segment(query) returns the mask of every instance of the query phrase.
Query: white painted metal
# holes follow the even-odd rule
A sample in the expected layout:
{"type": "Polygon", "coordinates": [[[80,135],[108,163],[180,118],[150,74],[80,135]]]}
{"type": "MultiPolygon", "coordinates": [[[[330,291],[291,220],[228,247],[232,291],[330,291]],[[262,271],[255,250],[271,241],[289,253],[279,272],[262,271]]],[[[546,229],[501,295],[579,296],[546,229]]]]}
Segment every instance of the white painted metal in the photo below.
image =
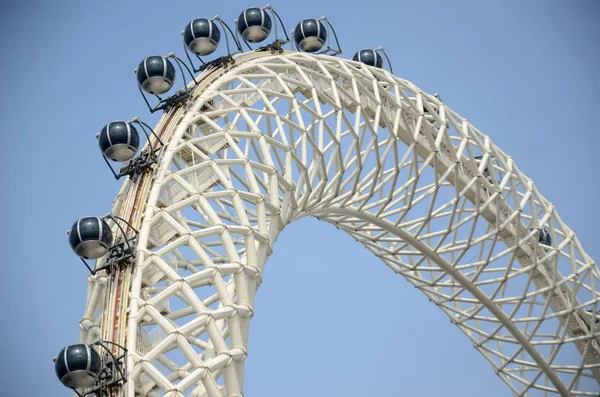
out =
{"type": "Polygon", "coordinates": [[[125,215],[141,228],[135,268],[122,271],[116,279],[91,276],[86,313],[82,322],[82,340],[114,336],[129,348],[129,382],[112,396],[241,396],[250,318],[264,267],[282,228],[297,219],[310,215],[343,229],[430,298],[472,342],[516,396],[534,391],[550,395],[598,395],[600,384],[600,330],[596,323],[600,288],[598,268],[554,209],[510,158],[467,121],[436,98],[386,71],[330,56],[286,52],[282,54],[255,53],[238,55],[234,66],[204,72],[189,104],[166,113],[156,129],[167,144],[157,170],[134,183],[126,182],[113,207],[113,213],[125,215]],[[551,246],[538,242],[540,229],[550,231],[551,246]]]}

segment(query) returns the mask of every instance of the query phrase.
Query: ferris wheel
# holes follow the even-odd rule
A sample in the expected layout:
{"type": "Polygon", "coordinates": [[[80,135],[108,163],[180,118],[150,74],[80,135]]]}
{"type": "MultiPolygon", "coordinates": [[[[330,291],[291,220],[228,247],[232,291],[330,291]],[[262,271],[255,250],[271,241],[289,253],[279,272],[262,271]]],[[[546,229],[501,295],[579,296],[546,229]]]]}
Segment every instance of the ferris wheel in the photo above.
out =
{"type": "Polygon", "coordinates": [[[271,6],[243,10],[231,28],[221,17],[194,19],[182,31],[186,61],[174,55],[145,57],[136,70],[138,87],[151,112],[165,111],[155,128],[136,118],[108,123],[97,136],[102,155],[116,179],[125,179],[108,215],[81,218],[69,229],[69,243],[90,271],[79,343],[65,347],[54,359],[58,379],[81,396],[92,395],[118,397],[151,396],[243,397],[244,368],[255,295],[280,232],[293,221],[311,215],[348,233],[435,303],[474,345],[514,395],[597,396],[600,389],[600,271],[552,205],[505,152],[435,95],[427,94],[410,82],[395,76],[383,48],[359,50],[351,60],[340,58],[341,50],[335,30],[327,17],[299,21],[289,37],[282,20],[271,6]],[[206,61],[224,38],[228,55],[206,61]],[[275,42],[254,49],[274,33],[275,42]],[[183,86],[174,93],[176,76],[181,76],[183,86]]]}

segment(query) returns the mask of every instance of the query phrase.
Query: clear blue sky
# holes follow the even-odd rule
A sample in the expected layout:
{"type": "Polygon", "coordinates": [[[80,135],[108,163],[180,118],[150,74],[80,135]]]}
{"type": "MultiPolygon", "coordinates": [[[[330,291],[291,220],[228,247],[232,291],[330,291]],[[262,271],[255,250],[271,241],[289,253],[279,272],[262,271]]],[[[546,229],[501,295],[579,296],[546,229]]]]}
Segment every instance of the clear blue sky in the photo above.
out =
{"type": "MultiPolygon", "coordinates": [[[[149,115],[137,91],[133,70],[144,56],[182,51],[180,32],[190,19],[218,15],[231,22],[244,7],[258,5],[237,1],[56,1],[8,0],[0,5],[0,67],[3,89],[0,106],[1,159],[2,163],[0,294],[3,309],[0,324],[1,382],[3,396],[70,396],[55,378],[51,358],[65,345],[76,341],[85,299],[86,271],[69,249],[66,231],[77,217],[107,213],[120,184],[113,180],[100,157],[94,135],[108,121],[138,116],[153,125],[158,117],[149,115]]],[[[488,134],[537,184],[541,192],[554,203],[593,259],[600,259],[598,198],[600,192],[599,139],[600,2],[592,0],[418,1],[372,1],[365,2],[311,0],[273,3],[290,30],[299,19],[327,15],[337,29],[346,58],[359,48],[383,45],[391,57],[396,74],[431,92],[439,92],[446,103],[488,134]]],[[[510,394],[485,361],[446,317],[405,281],[395,275],[348,236],[314,220],[303,220],[285,230],[270,260],[256,303],[256,316],[252,324],[245,390],[247,396],[271,397],[328,396],[506,396],[510,394]],[[275,364],[274,359],[284,349],[296,356],[275,364]],[[302,308],[299,315],[279,311],[284,304],[302,308]],[[370,323],[364,320],[368,313],[378,320],[370,323]]]]}

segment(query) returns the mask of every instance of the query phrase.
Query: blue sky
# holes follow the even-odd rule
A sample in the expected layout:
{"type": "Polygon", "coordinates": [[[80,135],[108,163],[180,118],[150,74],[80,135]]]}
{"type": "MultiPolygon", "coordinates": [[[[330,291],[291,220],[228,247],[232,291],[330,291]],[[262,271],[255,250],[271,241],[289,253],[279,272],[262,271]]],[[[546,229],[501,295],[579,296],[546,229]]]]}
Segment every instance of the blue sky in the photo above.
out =
{"type": "MultiPolygon", "coordinates": [[[[71,252],[65,232],[78,217],[106,213],[119,188],[102,161],[93,135],[110,120],[138,117],[153,125],[159,116],[149,114],[137,91],[133,70],[144,56],[182,51],[180,32],[191,18],[220,16],[231,22],[249,3],[244,2],[156,1],[24,1],[3,2],[0,12],[0,68],[4,90],[0,103],[2,179],[0,289],[3,312],[0,329],[3,368],[0,378],[6,396],[70,396],[55,378],[51,357],[78,337],[78,323],[85,301],[86,271],[71,252]]],[[[290,30],[300,19],[327,15],[338,32],[345,57],[351,58],[355,50],[383,45],[392,60],[395,73],[430,92],[439,92],[446,103],[491,137],[535,182],[542,193],[557,206],[563,220],[576,232],[591,258],[600,258],[598,239],[600,171],[596,155],[600,142],[597,124],[600,86],[599,3],[591,0],[424,1],[395,2],[378,0],[366,2],[310,1],[273,3],[290,30]]],[[[284,231],[271,258],[256,303],[256,316],[252,324],[245,390],[247,396],[362,396],[385,395],[430,396],[508,396],[508,391],[463,335],[426,299],[347,236],[315,220],[301,220],[284,231]],[[290,353],[283,362],[273,362],[282,349],[290,353]],[[282,303],[299,309],[282,313],[282,303]],[[366,312],[376,321],[365,321],[366,312]]]]}

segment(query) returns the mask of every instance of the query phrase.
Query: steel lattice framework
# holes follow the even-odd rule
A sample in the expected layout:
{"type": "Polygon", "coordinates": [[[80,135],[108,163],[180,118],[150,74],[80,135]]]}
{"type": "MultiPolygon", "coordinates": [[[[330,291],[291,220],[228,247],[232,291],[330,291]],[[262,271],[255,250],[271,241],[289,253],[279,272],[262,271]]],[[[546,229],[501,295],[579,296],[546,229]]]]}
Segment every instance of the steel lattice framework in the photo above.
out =
{"type": "Polygon", "coordinates": [[[126,345],[129,350],[128,382],[112,396],[242,396],[249,327],[255,295],[267,260],[282,229],[296,219],[312,216],[343,229],[426,295],[466,335],[515,395],[537,394],[598,395],[600,380],[600,317],[596,317],[600,295],[599,270],[552,206],[502,149],[437,98],[384,70],[331,56],[286,52],[279,54],[256,52],[236,56],[236,64],[203,72],[188,104],[167,111],[155,129],[167,145],[156,168],[135,181],[125,182],[111,210],[141,229],[135,266],[122,268],[116,276],[90,276],[86,310],[81,325],[83,342],[99,337],[126,345]],[[539,241],[542,230],[550,231],[551,246],[539,241]]]}

